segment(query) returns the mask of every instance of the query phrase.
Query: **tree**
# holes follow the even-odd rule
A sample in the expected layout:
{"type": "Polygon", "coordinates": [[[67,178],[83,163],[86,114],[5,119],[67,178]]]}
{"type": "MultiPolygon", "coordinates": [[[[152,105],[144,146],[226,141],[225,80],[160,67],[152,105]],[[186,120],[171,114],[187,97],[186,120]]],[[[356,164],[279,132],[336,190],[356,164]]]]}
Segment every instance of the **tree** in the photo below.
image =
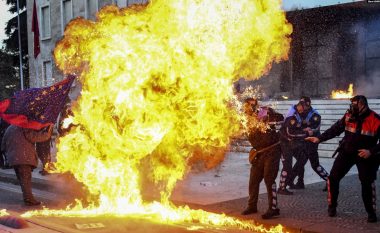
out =
{"type": "Polygon", "coordinates": [[[13,65],[13,61],[14,57],[1,49],[0,50],[0,100],[11,97],[15,91],[20,89],[20,83],[18,79],[17,71],[13,65]]]}
{"type": "MultiPolygon", "coordinates": [[[[13,67],[15,67],[18,72],[19,68],[19,54],[18,31],[17,6],[17,0],[1,0],[6,2],[10,7],[8,11],[15,15],[15,16],[8,21],[5,29],[5,33],[8,38],[2,41],[5,45],[3,52],[9,55],[11,59],[13,67]]],[[[23,67],[24,87],[25,88],[29,87],[29,74],[28,51],[28,44],[27,21],[26,0],[19,0],[20,23],[21,41],[21,46],[23,67]]],[[[18,82],[13,84],[16,87],[20,87],[20,79],[16,72],[15,74],[17,78],[11,79],[18,82]]]]}

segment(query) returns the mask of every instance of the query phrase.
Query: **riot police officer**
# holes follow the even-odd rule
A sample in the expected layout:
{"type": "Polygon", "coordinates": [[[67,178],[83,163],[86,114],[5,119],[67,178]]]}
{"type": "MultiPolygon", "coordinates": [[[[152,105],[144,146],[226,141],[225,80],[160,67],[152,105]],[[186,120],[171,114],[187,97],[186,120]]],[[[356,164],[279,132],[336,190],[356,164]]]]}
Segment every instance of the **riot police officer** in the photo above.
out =
{"type": "Polygon", "coordinates": [[[281,159],[283,164],[283,167],[281,173],[278,194],[287,195],[291,195],[294,193],[287,190],[287,186],[290,185],[293,178],[294,177],[292,169],[292,156],[299,159],[298,153],[302,153],[303,147],[302,149],[304,138],[306,138],[306,134],[302,126],[301,114],[304,112],[304,105],[300,102],[295,105],[295,112],[291,115],[286,118],[284,123],[280,131],[281,133],[281,146],[283,154],[281,159]]]}
{"type": "Polygon", "coordinates": [[[357,95],[351,99],[350,109],[346,112],[344,116],[322,134],[316,137],[309,137],[305,139],[315,143],[326,141],[339,135],[344,132],[343,142],[340,146],[339,154],[335,160],[328,179],[328,215],[334,218],[337,214],[336,210],[339,191],[339,185],[340,181],[349,171],[354,164],[357,167],[362,188],[362,197],[365,208],[368,214],[368,222],[377,222],[376,209],[376,198],[375,185],[376,175],[379,165],[378,161],[379,157],[380,146],[379,142],[380,136],[380,116],[369,108],[366,97],[362,95],[357,95]]]}
{"type": "MultiPolygon", "coordinates": [[[[327,181],[328,173],[319,162],[318,148],[318,144],[314,144],[310,142],[306,141],[302,142],[303,146],[301,151],[297,155],[297,161],[294,166],[292,170],[292,177],[289,178],[289,184],[291,189],[304,189],[304,168],[308,160],[309,160],[312,168],[323,180],[327,181]],[[298,180],[296,184],[294,184],[294,180],[296,176],[298,176],[298,180]]],[[[307,136],[319,136],[320,134],[321,117],[317,111],[311,106],[311,100],[308,96],[304,96],[300,98],[300,102],[303,106],[304,110],[300,116],[301,117],[296,120],[300,121],[301,125],[307,136]]],[[[328,191],[325,188],[324,191],[328,191]]]]}
{"type": "Polygon", "coordinates": [[[250,153],[250,160],[251,166],[249,184],[249,194],[248,207],[241,213],[245,215],[257,213],[257,206],[260,182],[264,179],[268,195],[268,209],[262,216],[263,219],[269,219],[279,215],[280,211],[277,206],[276,179],[279,168],[279,164],[281,153],[281,149],[279,141],[279,134],[276,130],[274,122],[278,122],[283,120],[283,116],[272,109],[268,107],[259,107],[256,99],[250,98],[245,100],[245,114],[249,117],[253,117],[253,119],[262,123],[265,123],[266,127],[262,128],[263,124],[254,124],[257,126],[250,129],[248,133],[248,138],[253,148],[250,153]]]}

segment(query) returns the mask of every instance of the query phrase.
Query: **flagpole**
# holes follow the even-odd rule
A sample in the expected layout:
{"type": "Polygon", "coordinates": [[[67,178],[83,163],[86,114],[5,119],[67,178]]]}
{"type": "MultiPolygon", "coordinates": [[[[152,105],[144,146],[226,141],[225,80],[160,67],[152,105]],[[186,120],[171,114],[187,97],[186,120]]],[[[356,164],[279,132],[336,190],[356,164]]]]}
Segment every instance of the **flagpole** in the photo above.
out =
{"type": "Polygon", "coordinates": [[[39,64],[38,59],[38,55],[34,60],[34,64],[36,76],[35,80],[36,80],[34,84],[34,85],[38,87],[42,87],[43,85],[37,80],[39,80],[38,71],[39,64]]]}
{"type": "Polygon", "coordinates": [[[20,23],[19,5],[19,0],[17,0],[17,12],[18,28],[18,35],[19,51],[19,55],[20,71],[21,88],[22,91],[24,89],[23,76],[23,71],[22,67],[23,67],[22,59],[22,55],[21,40],[20,23]]]}

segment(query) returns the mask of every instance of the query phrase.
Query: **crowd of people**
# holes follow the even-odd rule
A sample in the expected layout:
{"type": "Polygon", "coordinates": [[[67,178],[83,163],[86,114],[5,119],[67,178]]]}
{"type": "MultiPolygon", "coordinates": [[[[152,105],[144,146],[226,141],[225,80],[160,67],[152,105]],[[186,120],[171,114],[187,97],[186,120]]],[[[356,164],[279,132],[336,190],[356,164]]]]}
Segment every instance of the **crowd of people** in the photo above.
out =
{"type": "Polygon", "coordinates": [[[358,95],[351,99],[351,104],[344,116],[322,134],[320,132],[321,116],[311,105],[311,99],[306,96],[301,97],[298,103],[290,108],[286,116],[284,117],[271,108],[264,106],[259,106],[257,99],[253,98],[246,99],[244,103],[244,112],[248,119],[266,123],[267,127],[264,133],[261,127],[251,128],[247,131],[247,136],[253,148],[249,155],[251,166],[249,182],[249,194],[248,205],[241,215],[249,215],[257,212],[259,185],[263,178],[267,189],[269,209],[262,216],[263,220],[281,215],[277,203],[277,194],[284,195],[290,195],[294,193],[288,189],[305,189],[304,178],[305,165],[309,160],[313,170],[326,182],[326,188],[322,191],[327,191],[327,210],[328,216],[333,217],[337,216],[337,204],[340,181],[355,164],[357,167],[362,188],[362,198],[368,215],[367,222],[377,222],[376,209],[376,203],[375,180],[380,161],[380,116],[369,108],[366,96],[358,95]],[[338,136],[344,132],[344,136],[337,150],[338,155],[329,174],[319,162],[318,149],[318,144],[338,136]],[[281,157],[282,165],[278,188],[275,181],[278,174],[281,157]],[[276,122],[282,126],[275,128],[276,122]],[[293,166],[293,157],[296,161],[293,166]]]}

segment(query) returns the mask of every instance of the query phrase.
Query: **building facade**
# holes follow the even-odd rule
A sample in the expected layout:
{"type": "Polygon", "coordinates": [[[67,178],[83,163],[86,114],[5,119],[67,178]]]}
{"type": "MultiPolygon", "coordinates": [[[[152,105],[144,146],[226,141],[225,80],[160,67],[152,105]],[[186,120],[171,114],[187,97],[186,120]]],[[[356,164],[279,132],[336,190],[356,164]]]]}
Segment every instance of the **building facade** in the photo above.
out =
{"type": "MultiPolygon", "coordinates": [[[[273,65],[271,70],[261,79],[254,81],[239,80],[238,84],[240,91],[250,85],[255,86],[260,85],[264,97],[277,99],[286,96],[292,98],[297,98],[302,95],[307,95],[316,98],[328,98],[332,90],[337,89],[345,90],[352,82],[357,93],[364,94],[370,97],[380,97],[380,44],[380,3],[367,3],[367,1],[349,3],[308,9],[300,9],[286,12],[288,21],[293,25],[292,43],[288,61],[273,65]]],[[[49,85],[63,79],[62,73],[56,68],[52,55],[55,45],[62,37],[66,25],[72,18],[83,17],[87,19],[95,19],[96,12],[102,7],[108,4],[115,4],[122,8],[136,3],[143,3],[148,0],[36,0],[40,32],[40,39],[41,53],[36,60],[33,56],[33,35],[31,29],[33,6],[33,1],[27,1],[28,32],[30,83],[30,87],[39,87],[49,85]]]]}
{"type": "Polygon", "coordinates": [[[82,17],[87,19],[94,20],[99,9],[106,5],[115,4],[120,7],[126,7],[133,4],[146,2],[146,0],[35,0],[38,18],[40,37],[40,45],[41,51],[39,56],[35,60],[33,55],[34,47],[34,36],[32,32],[33,1],[27,1],[27,19],[28,43],[30,82],[30,87],[39,87],[48,86],[63,79],[63,74],[56,67],[52,53],[57,42],[62,39],[65,27],[70,20],[78,17],[82,17]]]}
{"type": "Polygon", "coordinates": [[[283,95],[295,100],[303,95],[319,98],[330,98],[331,92],[336,89],[347,90],[350,83],[354,84],[354,93],[363,94],[372,98],[380,98],[380,3],[369,3],[365,0],[351,3],[285,12],[288,20],[293,26],[291,48],[289,54],[289,60],[274,65],[267,75],[256,81],[240,80],[240,89],[250,85],[255,86],[260,85],[263,95],[269,99],[280,99],[283,95]]]}

